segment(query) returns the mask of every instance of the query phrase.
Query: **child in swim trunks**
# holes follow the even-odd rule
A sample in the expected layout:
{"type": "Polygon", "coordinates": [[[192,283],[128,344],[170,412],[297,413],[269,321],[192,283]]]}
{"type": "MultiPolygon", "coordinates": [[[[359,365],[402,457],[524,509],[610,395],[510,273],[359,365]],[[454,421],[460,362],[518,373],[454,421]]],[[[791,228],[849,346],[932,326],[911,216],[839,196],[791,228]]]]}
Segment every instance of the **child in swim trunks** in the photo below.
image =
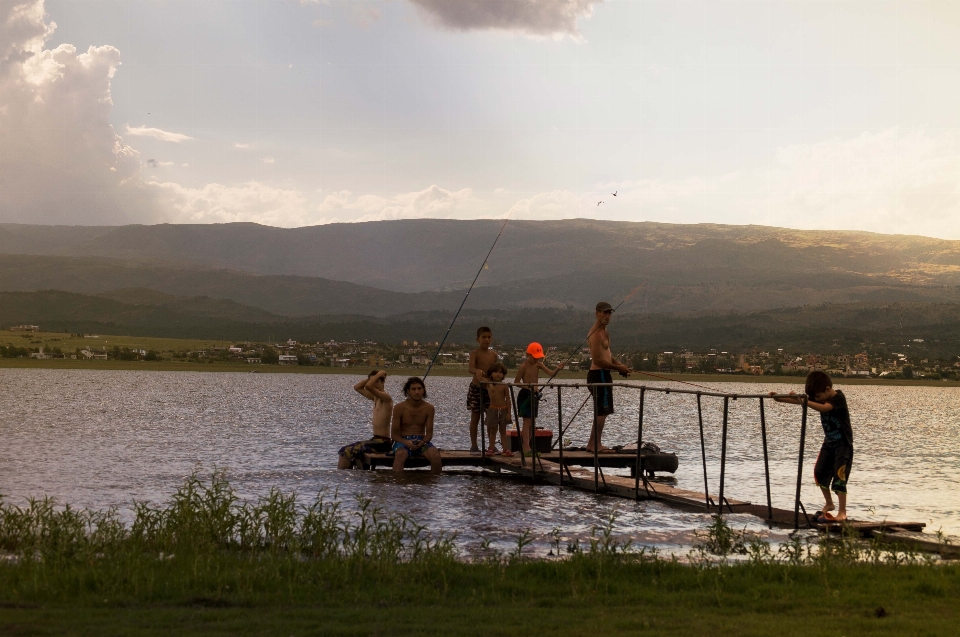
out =
{"type": "MultiPolygon", "coordinates": [[[[487,392],[489,396],[489,406],[484,415],[489,440],[488,455],[497,455],[498,451],[495,444],[497,432],[499,431],[502,450],[502,455],[510,457],[515,454],[509,449],[506,435],[508,427],[511,421],[511,414],[509,388],[507,385],[492,385],[487,387],[487,392]]],[[[507,373],[506,367],[501,363],[497,362],[487,370],[486,375],[490,380],[498,383],[502,382],[507,373]]]]}
{"type": "MultiPolygon", "coordinates": [[[[844,393],[833,388],[831,378],[823,371],[814,371],[807,375],[805,386],[808,407],[819,412],[824,433],[824,440],[814,468],[815,482],[821,490],[825,500],[825,504],[817,516],[818,520],[830,522],[846,520],[847,483],[852,466],[853,452],[853,437],[850,416],[844,393]],[[834,506],[830,490],[837,494],[839,508],[836,515],[832,514],[834,506]]],[[[774,398],[780,402],[800,404],[800,397],[795,398],[774,398]]]]}
{"type": "Polygon", "coordinates": [[[479,453],[478,438],[478,426],[481,412],[488,407],[490,401],[485,388],[479,383],[483,380],[488,380],[485,373],[498,359],[496,352],[490,348],[492,341],[492,330],[486,326],[481,326],[477,331],[477,338],[478,348],[472,351],[469,358],[468,370],[473,376],[469,386],[466,401],[466,407],[471,413],[470,427],[471,453],[479,453]]]}
{"type": "Polygon", "coordinates": [[[522,445],[522,452],[524,456],[532,456],[530,441],[533,434],[533,422],[537,415],[539,398],[536,386],[539,380],[539,370],[544,371],[552,377],[564,367],[563,363],[559,364],[556,369],[552,370],[544,365],[543,361],[545,356],[542,346],[538,343],[534,342],[528,345],[526,358],[519,368],[514,382],[532,385],[534,387],[520,389],[517,395],[517,404],[518,416],[523,419],[523,426],[521,431],[522,445]]]}

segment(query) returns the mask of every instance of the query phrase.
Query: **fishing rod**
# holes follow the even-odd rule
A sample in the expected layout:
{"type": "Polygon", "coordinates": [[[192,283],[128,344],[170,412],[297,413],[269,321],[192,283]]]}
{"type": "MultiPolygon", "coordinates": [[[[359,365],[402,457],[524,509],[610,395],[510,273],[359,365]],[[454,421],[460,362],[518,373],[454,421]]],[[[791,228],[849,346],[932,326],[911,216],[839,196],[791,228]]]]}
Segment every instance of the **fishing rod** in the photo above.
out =
{"type": "MultiPolygon", "coordinates": [[[[580,350],[596,330],[596,323],[586,337],[560,365],[566,365],[580,350]]],[[[629,299],[644,286],[646,285],[647,281],[643,281],[621,300],[619,304],[613,309],[613,313],[617,310],[629,299]]],[[[538,394],[542,397],[542,393],[545,388],[549,386],[560,370],[558,365],[558,368],[538,390],[538,394]]]]}
{"type": "Polygon", "coordinates": [[[456,313],[446,331],[423,377],[424,381],[427,378],[453,326],[464,306],[466,301],[475,285],[484,268],[487,268],[487,262],[501,236],[509,218],[505,218],[498,234],[490,248],[466,294],[463,299],[456,313]]]}

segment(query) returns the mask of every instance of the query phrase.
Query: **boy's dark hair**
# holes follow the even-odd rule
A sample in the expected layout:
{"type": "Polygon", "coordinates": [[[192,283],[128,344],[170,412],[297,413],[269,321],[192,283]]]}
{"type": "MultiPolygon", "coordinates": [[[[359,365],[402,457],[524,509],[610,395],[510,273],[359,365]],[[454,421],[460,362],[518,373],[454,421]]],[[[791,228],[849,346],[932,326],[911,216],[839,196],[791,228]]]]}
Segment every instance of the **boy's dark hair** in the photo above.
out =
{"type": "Polygon", "coordinates": [[[424,388],[424,398],[428,397],[427,396],[426,388],[423,380],[418,377],[410,377],[405,383],[402,390],[404,396],[408,396],[409,389],[412,385],[417,384],[424,388]]]}
{"type": "Polygon", "coordinates": [[[486,374],[488,378],[492,377],[492,374],[498,371],[502,373],[506,377],[508,369],[500,362],[496,362],[488,368],[486,374]]]}
{"type": "Polygon", "coordinates": [[[369,378],[377,374],[380,370],[375,369],[368,373],[368,378],[369,378]]]}
{"type": "Polygon", "coordinates": [[[482,326],[477,329],[477,338],[479,338],[482,334],[486,333],[490,333],[492,336],[492,330],[490,327],[486,326],[482,326]]]}
{"type": "Polygon", "coordinates": [[[805,392],[808,398],[813,398],[818,394],[833,386],[832,381],[828,374],[822,371],[813,371],[808,374],[805,383],[805,392]]]}

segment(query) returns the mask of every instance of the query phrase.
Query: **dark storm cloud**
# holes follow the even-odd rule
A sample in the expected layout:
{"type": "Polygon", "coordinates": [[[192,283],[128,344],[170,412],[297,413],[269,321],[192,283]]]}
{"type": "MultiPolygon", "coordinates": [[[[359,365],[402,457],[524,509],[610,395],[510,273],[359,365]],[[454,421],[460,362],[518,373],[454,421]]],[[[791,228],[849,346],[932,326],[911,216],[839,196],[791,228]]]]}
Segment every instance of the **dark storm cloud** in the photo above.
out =
{"type": "Polygon", "coordinates": [[[409,0],[439,26],[455,30],[484,30],[491,29],[513,31],[540,36],[563,35],[578,36],[577,19],[591,15],[593,6],[604,0],[467,0],[461,1],[439,0],[409,0]]]}

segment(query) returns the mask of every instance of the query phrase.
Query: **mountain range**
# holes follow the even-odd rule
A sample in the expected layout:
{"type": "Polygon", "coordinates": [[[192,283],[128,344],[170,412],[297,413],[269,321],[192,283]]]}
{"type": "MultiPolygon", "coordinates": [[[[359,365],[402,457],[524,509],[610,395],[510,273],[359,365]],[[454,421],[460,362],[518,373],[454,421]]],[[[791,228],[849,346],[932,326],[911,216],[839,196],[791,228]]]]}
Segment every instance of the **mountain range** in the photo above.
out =
{"type": "MultiPolygon", "coordinates": [[[[601,297],[616,303],[638,285],[643,287],[621,309],[639,313],[742,312],[825,303],[866,302],[960,301],[960,242],[913,236],[834,231],[808,231],[752,226],[689,225],[572,220],[568,221],[509,221],[467,305],[479,309],[547,308],[589,310],[601,297]]],[[[0,224],[0,290],[58,289],[89,294],[130,287],[145,287],[174,295],[225,298],[287,316],[358,313],[384,317],[407,311],[456,309],[502,224],[496,221],[411,220],[329,225],[287,229],[248,224],[79,227],[0,224]]]]}
{"type": "MultiPolygon", "coordinates": [[[[896,339],[902,314],[909,332],[927,326],[949,341],[960,320],[960,242],[913,236],[834,231],[807,231],[755,226],[688,225],[571,220],[567,221],[509,221],[465,305],[465,317],[499,324],[501,338],[578,339],[598,299],[618,303],[632,292],[617,317],[635,340],[669,346],[761,342],[772,346],[788,335],[795,342],[812,329],[828,341],[831,329],[852,330],[850,339],[896,339]]],[[[110,326],[142,333],[249,339],[282,331],[309,336],[349,337],[351,331],[365,337],[435,339],[456,310],[501,227],[502,221],[412,220],[282,229],[250,224],[83,227],[0,224],[0,294],[0,321],[84,325],[106,333],[110,326]]],[[[454,335],[469,342],[471,336],[458,325],[454,335]]]]}

